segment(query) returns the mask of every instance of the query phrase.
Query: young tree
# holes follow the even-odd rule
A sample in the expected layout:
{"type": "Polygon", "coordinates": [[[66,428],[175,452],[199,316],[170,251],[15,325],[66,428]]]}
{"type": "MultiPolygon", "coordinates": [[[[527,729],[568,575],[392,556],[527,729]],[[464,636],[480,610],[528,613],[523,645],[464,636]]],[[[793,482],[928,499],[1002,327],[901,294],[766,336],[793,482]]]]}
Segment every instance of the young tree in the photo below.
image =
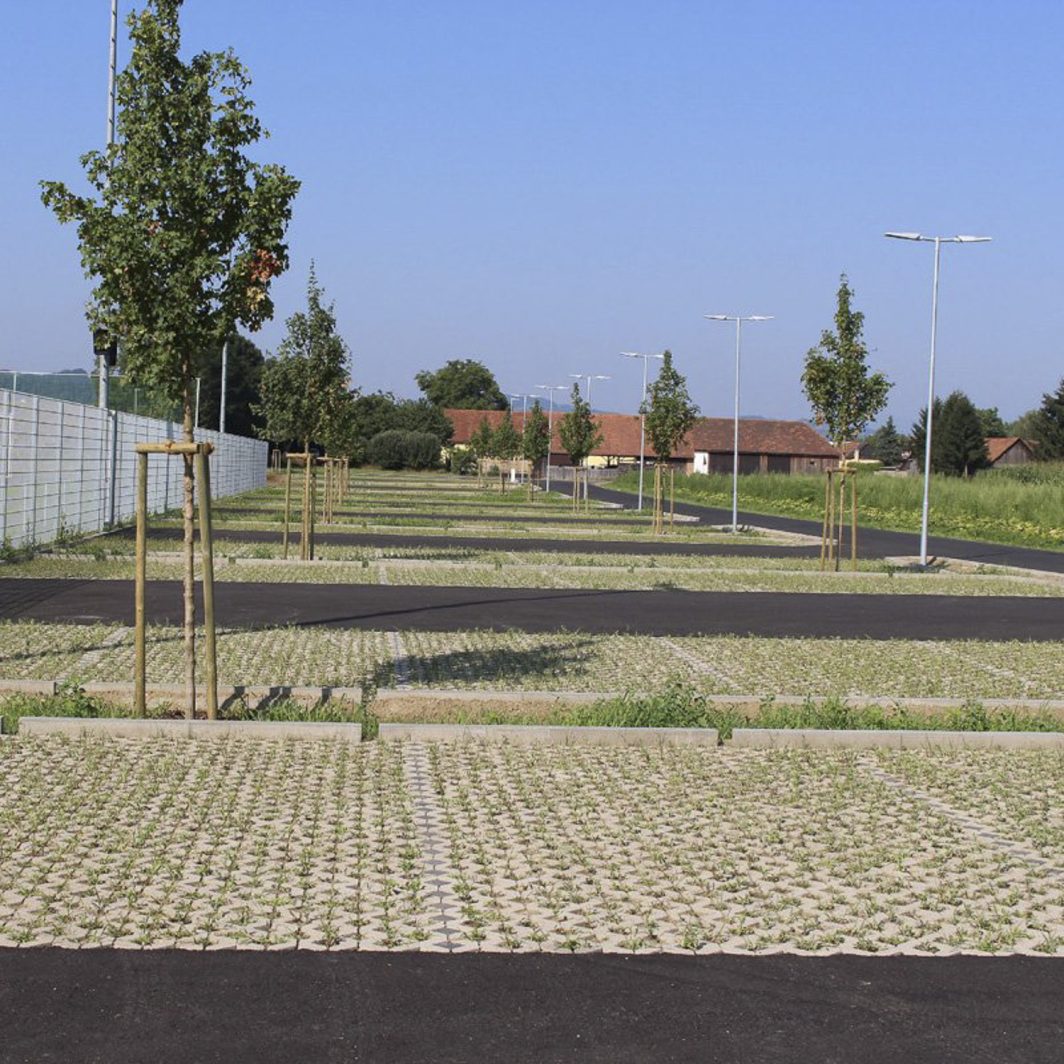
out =
{"type": "Polygon", "coordinates": [[[579,468],[603,439],[602,431],[592,416],[590,406],[582,399],[578,384],[574,383],[570,400],[571,410],[560,418],[558,423],[559,437],[562,445],[570,456],[574,468],[573,499],[575,508],[579,498],[579,468]]]}
{"type": "Polygon", "coordinates": [[[862,445],[861,450],[862,457],[878,460],[886,467],[895,467],[901,464],[903,452],[905,448],[905,439],[898,433],[892,417],[888,417],[886,423],[866,438],[862,445]]]}
{"type": "MultiPolygon", "coordinates": [[[[105,152],[91,151],[81,157],[93,193],[78,196],[60,182],[42,181],[42,201],[63,223],[76,221],[82,265],[95,284],[86,311],[91,327],[118,341],[123,372],[132,383],[150,388],[181,403],[184,441],[193,442],[193,364],[197,352],[219,349],[222,338],[239,323],[253,332],[272,315],[269,282],[288,266],[285,234],[298,184],[282,167],[252,162],[243,152],[265,135],[247,93],[250,77],[233,52],[203,52],[185,61],[180,56],[179,0],[147,0],[144,9],[129,16],[132,57],[116,81],[117,137],[105,152]]],[[[191,454],[184,459],[184,625],[186,693],[190,713],[195,709],[195,622],[193,559],[193,462],[191,454]]]]}
{"type": "Polygon", "coordinates": [[[416,374],[415,380],[427,399],[436,406],[458,409],[484,409],[504,410],[510,407],[492,372],[478,360],[450,360],[438,371],[422,371],[416,374]]]}
{"type": "MultiPolygon", "coordinates": [[[[696,421],[700,409],[691,400],[684,376],[675,369],[671,352],[666,349],[658,375],[649,388],[645,409],[646,434],[657,456],[655,471],[655,526],[659,532],[663,530],[663,488],[660,467],[668,465],[671,457],[696,421]]],[[[671,478],[672,486],[672,504],[674,507],[674,474],[671,478]]]]}
{"type": "MultiPolygon", "coordinates": [[[[520,434],[515,429],[511,414],[507,414],[492,435],[491,453],[493,457],[501,461],[512,461],[520,455],[522,443],[520,434]]],[[[505,475],[502,475],[502,490],[505,490],[505,475]]]]}
{"type": "Polygon", "coordinates": [[[868,423],[884,408],[891,385],[883,374],[870,372],[867,363],[867,348],[862,337],[864,314],[851,308],[853,292],[844,273],[838,289],[834,331],[824,330],[819,344],[807,352],[802,380],[804,392],[813,409],[817,424],[826,425],[829,438],[837,447],[848,440],[859,439],[868,423]]]}
{"type": "Polygon", "coordinates": [[[483,417],[470,438],[469,447],[477,461],[477,470],[478,484],[481,478],[481,461],[490,456],[493,442],[493,433],[487,418],[483,417]]]}
{"type": "Polygon", "coordinates": [[[528,414],[522,438],[522,453],[524,458],[531,463],[532,471],[529,482],[529,491],[530,499],[534,500],[534,487],[533,480],[538,465],[546,459],[551,447],[550,433],[547,416],[543,412],[540,402],[537,398],[528,414]]]}
{"type": "Polygon", "coordinates": [[[344,417],[351,400],[349,393],[349,357],[347,345],[337,333],[333,304],[323,304],[323,290],[318,283],[312,265],[308,281],[307,310],[297,312],[286,320],[287,333],[279,347],[277,356],[267,361],[262,376],[262,403],[257,409],[263,420],[262,437],[279,442],[296,442],[306,452],[314,442],[321,445],[344,417]]]}
{"type": "Polygon", "coordinates": [[[1055,393],[1044,393],[1042,406],[1038,411],[1034,420],[1034,437],[1037,444],[1036,456],[1042,460],[1064,459],[1064,379],[1062,379],[1055,393]]]}

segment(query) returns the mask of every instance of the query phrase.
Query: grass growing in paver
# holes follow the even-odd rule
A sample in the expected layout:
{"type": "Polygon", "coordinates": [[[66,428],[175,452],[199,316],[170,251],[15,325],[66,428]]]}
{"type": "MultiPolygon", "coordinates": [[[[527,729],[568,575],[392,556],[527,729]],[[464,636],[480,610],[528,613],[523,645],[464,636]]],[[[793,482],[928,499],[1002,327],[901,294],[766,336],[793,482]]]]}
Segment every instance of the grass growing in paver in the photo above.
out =
{"type": "Polygon", "coordinates": [[[386,745],[316,741],[15,738],[0,745],[0,945],[284,948],[406,948],[425,938],[423,893],[410,797],[404,786],[399,751],[386,745]]]}
{"type": "MultiPolygon", "coordinates": [[[[467,743],[428,748],[466,941],[491,949],[714,952],[773,950],[894,952],[1064,952],[1064,893],[1062,881],[986,844],[928,805],[913,801],[866,772],[854,754],[793,751],[608,750],[576,747],[523,748],[467,743]]],[[[1002,781],[1022,757],[993,762],[1002,781]]]]}
{"type": "Polygon", "coordinates": [[[1060,862],[1064,856],[1064,753],[1049,751],[1030,755],[1018,761],[960,751],[933,758],[901,752],[885,752],[880,757],[881,766],[914,786],[1006,831],[1036,849],[1045,857],[1060,862]]]}
{"type": "MultiPolygon", "coordinates": [[[[275,627],[252,630],[221,629],[218,636],[219,679],[223,684],[396,685],[396,651],[401,650],[401,671],[410,685],[424,687],[649,693],[662,690],[675,680],[686,681],[702,693],[765,696],[846,696],[1053,699],[1064,693],[1064,660],[1056,643],[959,641],[917,642],[903,640],[775,639],[732,636],[659,638],[650,636],[474,630],[441,632],[403,631],[397,644],[388,632],[354,629],[275,627]]],[[[14,678],[129,681],[133,661],[132,632],[113,626],[58,626],[8,622],[0,667],[14,670],[14,678]],[[59,651],[49,632],[69,641],[59,651]]],[[[149,629],[147,673],[150,683],[178,683],[182,677],[180,629],[160,626],[149,629]]]]}

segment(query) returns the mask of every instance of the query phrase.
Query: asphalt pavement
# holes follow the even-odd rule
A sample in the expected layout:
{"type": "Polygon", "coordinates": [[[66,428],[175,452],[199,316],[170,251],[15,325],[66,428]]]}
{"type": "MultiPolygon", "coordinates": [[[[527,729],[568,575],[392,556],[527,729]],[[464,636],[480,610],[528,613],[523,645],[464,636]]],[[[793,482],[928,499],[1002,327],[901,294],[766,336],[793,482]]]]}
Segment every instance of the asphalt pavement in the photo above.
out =
{"type": "MultiPolygon", "coordinates": [[[[929,554],[937,557],[958,559],[990,565],[1014,566],[1053,572],[1064,573],[1064,551],[1052,551],[943,537],[929,533],[929,554]]],[[[878,558],[892,556],[917,556],[919,552],[919,535],[914,532],[899,532],[858,526],[858,554],[864,558],[878,558]]],[[[821,536],[821,522],[759,514],[740,511],[739,520],[741,524],[774,530],[821,536]]],[[[675,512],[695,517],[707,524],[730,524],[732,515],[730,510],[677,502],[675,512]]],[[[635,509],[637,498],[629,493],[593,486],[590,490],[593,499],[621,504],[625,509],[635,509]]]]}
{"type": "MultiPolygon", "coordinates": [[[[444,631],[479,629],[549,632],[620,633],[676,636],[733,634],[772,637],[828,637],[929,640],[961,639],[1055,641],[1064,639],[1064,601],[1061,597],[829,594],[750,592],[703,592],[668,589],[645,591],[455,587],[354,584],[218,582],[214,590],[217,624],[228,627],[287,626],[444,631]]],[[[133,623],[133,582],[108,580],[0,579],[0,618],[56,623],[133,623]]],[[[183,616],[180,582],[174,581],[149,582],[145,613],[150,624],[179,625],[183,616]]]]}
{"type": "Polygon", "coordinates": [[[1064,959],[1019,957],[884,957],[532,955],[387,953],[217,952],[44,949],[0,950],[0,1063],[7,1064],[76,1061],[80,1064],[210,1064],[291,1064],[295,1062],[418,1062],[652,1064],[659,1062],[783,1064],[1060,1064],[1064,1042],[1064,959]]]}

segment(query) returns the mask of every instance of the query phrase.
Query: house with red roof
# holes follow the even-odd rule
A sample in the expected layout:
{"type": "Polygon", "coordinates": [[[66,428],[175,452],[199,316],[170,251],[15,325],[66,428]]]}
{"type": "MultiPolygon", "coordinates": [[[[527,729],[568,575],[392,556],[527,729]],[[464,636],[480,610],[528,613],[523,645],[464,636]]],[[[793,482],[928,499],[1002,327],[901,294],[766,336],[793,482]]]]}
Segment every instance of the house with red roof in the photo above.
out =
{"type": "MultiPolygon", "coordinates": [[[[787,473],[818,472],[837,466],[841,454],[835,447],[805,422],[770,419],[739,419],[739,472],[787,473]]],[[[672,457],[669,464],[686,472],[730,472],[732,468],[734,421],[728,418],[700,418],[672,457]]],[[[638,414],[598,413],[593,416],[602,434],[602,440],[589,459],[591,468],[626,468],[638,463],[640,451],[640,418],[638,414]]],[[[482,420],[486,420],[493,431],[509,416],[518,434],[523,431],[522,412],[445,409],[445,413],[454,426],[453,445],[466,447],[482,420]]],[[[562,415],[555,413],[551,450],[551,465],[561,468],[571,465],[571,460],[561,443],[557,427],[562,415]]],[[[647,441],[644,454],[652,462],[657,456],[647,441]]]]}

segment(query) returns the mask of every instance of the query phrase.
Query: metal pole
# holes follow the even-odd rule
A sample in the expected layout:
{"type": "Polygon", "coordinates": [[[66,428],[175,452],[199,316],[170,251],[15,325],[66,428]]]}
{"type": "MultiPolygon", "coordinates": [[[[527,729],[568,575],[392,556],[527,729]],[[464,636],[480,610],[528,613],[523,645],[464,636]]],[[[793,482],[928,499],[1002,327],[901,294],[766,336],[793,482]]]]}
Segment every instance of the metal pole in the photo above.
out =
{"type": "Polygon", "coordinates": [[[648,357],[643,355],[643,368],[642,393],[640,411],[640,455],[638,500],[637,509],[642,513],[643,505],[644,473],[645,461],[645,410],[647,387],[647,373],[648,357]]]}
{"type": "MultiPolygon", "coordinates": [[[[109,149],[114,143],[115,125],[115,96],[118,8],[118,0],[111,0],[110,13],[108,84],[106,143],[109,149]]],[[[97,356],[98,368],[98,406],[102,409],[108,409],[109,391],[109,373],[105,354],[101,353],[97,356]]]]}
{"type": "Polygon", "coordinates": [[[228,338],[223,344],[222,355],[221,372],[220,412],[219,417],[219,433],[225,433],[226,429],[226,404],[227,382],[227,370],[228,338]]]}
{"type": "Polygon", "coordinates": [[[194,430],[199,428],[200,393],[201,391],[201,378],[197,376],[196,379],[195,402],[194,417],[194,430]]]}
{"type": "Polygon", "coordinates": [[[551,454],[553,437],[553,389],[549,389],[548,440],[548,452],[546,458],[546,477],[545,492],[550,493],[551,454]]]}
{"type": "Polygon", "coordinates": [[[935,366],[937,323],[937,310],[940,251],[941,239],[935,236],[934,241],[935,250],[934,257],[929,381],[926,423],[923,498],[920,545],[920,565],[926,568],[928,560],[929,491],[930,487],[935,366]]]}
{"type": "Polygon", "coordinates": [[[735,380],[735,398],[733,436],[733,480],[732,503],[732,531],[735,535],[738,530],[737,516],[738,488],[739,438],[740,384],[741,325],[742,321],[741,316],[736,317],[736,357],[735,380]]]}

